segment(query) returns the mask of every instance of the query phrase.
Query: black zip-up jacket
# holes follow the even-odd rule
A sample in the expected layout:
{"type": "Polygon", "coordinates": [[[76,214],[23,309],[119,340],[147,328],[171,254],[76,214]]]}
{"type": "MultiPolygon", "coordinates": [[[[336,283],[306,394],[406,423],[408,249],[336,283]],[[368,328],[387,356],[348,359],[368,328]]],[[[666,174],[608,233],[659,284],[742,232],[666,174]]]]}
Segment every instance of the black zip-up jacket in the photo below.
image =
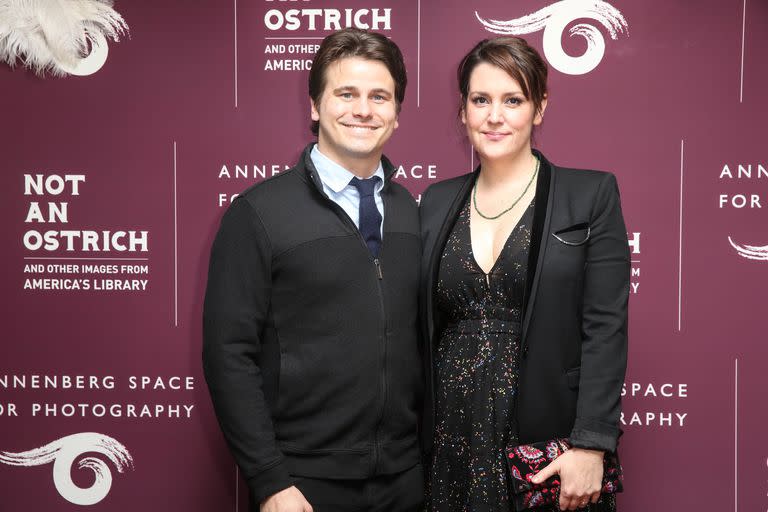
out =
{"type": "Polygon", "coordinates": [[[230,448],[247,481],[255,503],[293,484],[292,476],[356,479],[406,470],[419,462],[417,424],[423,386],[417,328],[420,245],[418,213],[415,201],[406,189],[390,180],[395,168],[383,157],[386,180],[381,193],[385,209],[382,246],[377,260],[371,255],[355,225],[343,209],[325,195],[310,156],[310,144],[294,168],[254,186],[235,199],[223,218],[212,248],[203,316],[204,337],[203,358],[205,375],[219,422],[230,448]]]}

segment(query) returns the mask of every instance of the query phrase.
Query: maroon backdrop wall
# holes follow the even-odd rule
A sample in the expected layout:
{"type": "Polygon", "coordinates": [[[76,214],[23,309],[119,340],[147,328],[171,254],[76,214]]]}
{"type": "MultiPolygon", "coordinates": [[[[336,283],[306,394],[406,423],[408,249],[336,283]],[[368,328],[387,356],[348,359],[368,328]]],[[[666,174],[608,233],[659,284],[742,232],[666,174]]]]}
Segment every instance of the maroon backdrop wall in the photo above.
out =
{"type": "Polygon", "coordinates": [[[402,168],[397,177],[416,197],[431,183],[466,172],[474,162],[456,117],[455,64],[477,40],[493,35],[480,20],[515,20],[536,13],[540,23],[524,36],[544,53],[552,68],[549,108],[536,145],[557,164],[614,171],[619,180],[633,257],[629,358],[621,446],[627,481],[621,510],[765,510],[768,506],[768,452],[760,438],[768,421],[764,301],[768,256],[765,216],[768,156],[763,131],[768,70],[762,55],[768,48],[768,6],[760,0],[611,0],[607,3],[588,0],[232,0],[116,3],[130,27],[130,38],[109,45],[107,64],[89,76],[42,79],[25,70],[0,66],[0,175],[2,252],[0,271],[4,333],[0,353],[0,510],[72,511],[92,503],[93,510],[245,510],[246,493],[218,429],[201,372],[201,311],[210,243],[230,196],[292,164],[310,137],[306,62],[335,21],[371,26],[391,36],[403,48],[410,80],[399,127],[386,152],[402,168]],[[598,35],[583,36],[584,24],[596,27],[598,35]],[[580,69],[592,57],[592,70],[580,69]]]}

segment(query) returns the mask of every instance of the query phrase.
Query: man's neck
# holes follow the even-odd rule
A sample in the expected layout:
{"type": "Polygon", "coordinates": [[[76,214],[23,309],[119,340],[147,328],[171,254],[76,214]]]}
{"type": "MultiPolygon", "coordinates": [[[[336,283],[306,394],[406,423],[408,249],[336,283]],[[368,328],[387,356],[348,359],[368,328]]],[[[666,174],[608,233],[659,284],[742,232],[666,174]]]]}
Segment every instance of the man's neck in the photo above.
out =
{"type": "Polygon", "coordinates": [[[328,148],[319,140],[316,147],[323,155],[359,178],[364,179],[370,178],[377,171],[381,158],[381,153],[367,155],[362,158],[349,155],[340,155],[328,148]]]}

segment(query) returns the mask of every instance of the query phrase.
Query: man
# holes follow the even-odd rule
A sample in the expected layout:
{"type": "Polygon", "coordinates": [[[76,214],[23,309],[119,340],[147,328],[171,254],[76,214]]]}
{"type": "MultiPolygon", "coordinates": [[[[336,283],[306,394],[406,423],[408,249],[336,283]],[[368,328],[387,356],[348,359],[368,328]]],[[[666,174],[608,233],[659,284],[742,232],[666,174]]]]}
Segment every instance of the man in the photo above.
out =
{"type": "Polygon", "coordinates": [[[393,512],[418,510],[424,497],[416,428],[423,384],[417,341],[417,297],[420,244],[416,203],[404,188],[390,181],[395,170],[381,150],[396,128],[406,85],[406,73],[399,48],[385,36],[348,28],[326,37],[314,59],[308,82],[315,143],[308,145],[295,167],[246,191],[235,200],[224,216],[212,249],[204,310],[204,372],[223,433],[249,487],[254,511],[258,503],[262,512],[373,510],[393,512]]]}

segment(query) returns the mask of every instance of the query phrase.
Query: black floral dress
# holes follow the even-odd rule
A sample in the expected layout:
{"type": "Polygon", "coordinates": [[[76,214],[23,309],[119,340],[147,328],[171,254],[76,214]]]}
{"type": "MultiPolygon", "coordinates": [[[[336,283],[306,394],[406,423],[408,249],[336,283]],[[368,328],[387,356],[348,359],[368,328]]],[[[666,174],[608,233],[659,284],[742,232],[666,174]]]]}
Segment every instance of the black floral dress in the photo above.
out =
{"type": "MultiPolygon", "coordinates": [[[[517,443],[517,429],[515,423],[515,395],[517,387],[522,311],[534,205],[530,204],[511,233],[490,272],[486,275],[477,263],[472,252],[470,229],[470,205],[469,200],[462,210],[447,241],[440,263],[437,287],[437,306],[448,321],[440,336],[435,358],[436,396],[436,425],[433,456],[429,469],[428,502],[433,512],[475,512],[511,510],[504,448],[517,443]]],[[[558,508],[540,508],[536,511],[547,512],[558,508]]]]}

